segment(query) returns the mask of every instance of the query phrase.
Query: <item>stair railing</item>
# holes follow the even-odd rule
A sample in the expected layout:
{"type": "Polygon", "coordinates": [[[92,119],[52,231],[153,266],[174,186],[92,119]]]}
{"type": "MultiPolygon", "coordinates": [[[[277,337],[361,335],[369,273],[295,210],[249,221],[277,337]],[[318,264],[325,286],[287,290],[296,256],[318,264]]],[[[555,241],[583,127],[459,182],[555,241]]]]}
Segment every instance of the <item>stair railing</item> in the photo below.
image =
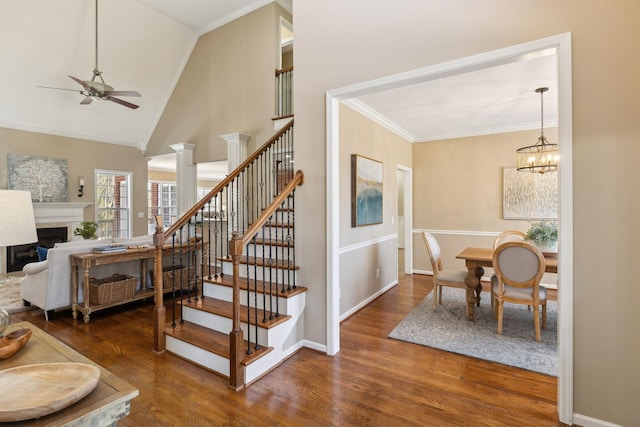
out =
{"type": "MultiPolygon", "coordinates": [[[[255,315],[252,321],[250,306],[247,313],[248,335],[248,342],[246,350],[244,343],[244,333],[241,328],[240,315],[240,260],[250,242],[255,241],[257,235],[274,217],[277,221],[277,212],[282,209],[286,202],[292,199],[297,186],[302,185],[304,181],[304,175],[302,171],[298,171],[272,202],[246,231],[241,237],[239,232],[234,231],[233,236],[229,244],[229,251],[233,264],[233,328],[230,334],[230,387],[238,390],[244,386],[244,367],[242,363],[246,356],[252,353],[252,345],[258,350],[257,333],[258,316],[257,303],[255,310],[255,315]],[[250,339],[252,323],[256,328],[255,340],[250,339]]],[[[280,261],[276,258],[269,257],[270,266],[275,266],[293,263],[290,259],[280,261]]],[[[262,310],[265,317],[262,322],[266,322],[266,314],[268,308],[265,304],[262,310]]],[[[254,289],[254,296],[259,294],[258,289],[254,289]]],[[[262,295],[266,295],[267,291],[263,288],[262,295]]],[[[251,290],[247,287],[247,295],[251,290]]],[[[276,288],[275,293],[277,298],[278,291],[276,288]]],[[[269,284],[274,282],[270,279],[269,284]]],[[[273,294],[270,289],[269,295],[273,294]]]]}
{"type": "Polygon", "coordinates": [[[290,117],[293,113],[293,66],[280,69],[276,69],[275,73],[276,81],[276,104],[275,109],[276,117],[280,118],[285,117],[290,117]]]}
{"type": "Polygon", "coordinates": [[[271,138],[243,162],[203,198],[164,231],[161,216],[156,216],[156,228],[154,236],[155,253],[154,257],[153,282],[155,291],[154,322],[154,351],[161,352],[166,349],[165,330],[167,322],[164,294],[170,292],[172,299],[172,328],[184,322],[181,302],[183,298],[203,298],[202,279],[215,280],[222,277],[221,261],[225,259],[231,260],[229,249],[232,232],[244,233],[273,201],[292,177],[293,159],[293,118],[271,138]]]}

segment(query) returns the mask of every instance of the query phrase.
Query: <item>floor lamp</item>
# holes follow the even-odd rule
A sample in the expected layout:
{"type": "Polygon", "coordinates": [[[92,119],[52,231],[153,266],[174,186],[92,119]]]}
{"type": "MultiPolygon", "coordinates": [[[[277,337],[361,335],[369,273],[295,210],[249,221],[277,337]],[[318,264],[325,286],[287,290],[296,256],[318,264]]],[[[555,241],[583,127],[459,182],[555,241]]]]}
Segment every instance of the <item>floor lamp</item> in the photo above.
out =
{"type": "Polygon", "coordinates": [[[31,195],[30,191],[4,190],[0,190],[0,247],[5,247],[37,242],[38,238],[36,228],[31,195]]]}

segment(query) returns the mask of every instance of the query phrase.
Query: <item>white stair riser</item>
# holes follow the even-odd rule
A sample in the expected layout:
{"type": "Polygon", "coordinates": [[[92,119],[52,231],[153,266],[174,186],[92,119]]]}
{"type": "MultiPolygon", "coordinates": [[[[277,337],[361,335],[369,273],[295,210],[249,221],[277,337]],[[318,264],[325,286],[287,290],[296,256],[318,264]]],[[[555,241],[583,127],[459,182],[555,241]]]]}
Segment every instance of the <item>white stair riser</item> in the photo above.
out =
{"type": "MultiPolygon", "coordinates": [[[[204,283],[204,293],[205,297],[215,298],[221,300],[229,302],[233,302],[233,289],[227,286],[222,286],[209,283],[204,283]]],[[[257,300],[257,308],[263,309],[265,301],[268,309],[270,304],[272,304],[272,309],[275,310],[277,298],[278,309],[281,314],[288,314],[289,298],[277,297],[272,298],[268,296],[264,299],[261,293],[258,293],[257,300]]],[[[240,292],[240,305],[255,307],[256,303],[255,292],[251,291],[248,295],[246,291],[242,290],[240,292]]]]}
{"type": "MultiPolygon", "coordinates": [[[[294,228],[290,227],[272,226],[274,227],[264,227],[260,229],[256,235],[259,238],[286,239],[286,236],[291,236],[293,239],[294,228]]],[[[286,222],[286,215],[285,217],[285,224],[286,222]]]]}
{"type": "Polygon", "coordinates": [[[166,347],[167,351],[185,358],[204,367],[220,373],[228,377],[229,375],[229,360],[223,357],[205,350],[199,347],[190,344],[171,336],[166,336],[166,347]]]}
{"type": "MultiPolygon", "coordinates": [[[[184,320],[224,333],[229,333],[233,328],[232,319],[195,309],[185,306],[183,312],[184,320]]],[[[270,337],[278,327],[267,329],[258,327],[258,342],[262,345],[267,346],[271,346],[270,341],[270,337]]],[[[241,328],[243,331],[245,340],[248,337],[247,326],[246,322],[241,322],[241,328]]],[[[256,342],[256,336],[255,326],[251,326],[251,341],[256,342]]],[[[259,310],[258,314],[259,322],[263,317],[263,313],[259,310]]],[[[251,316],[253,317],[255,314],[252,309],[251,316]]],[[[267,317],[270,315],[267,312],[267,317]]]]}
{"type": "MultiPolygon", "coordinates": [[[[279,283],[284,283],[286,288],[290,284],[292,285],[297,282],[297,270],[287,270],[275,268],[258,266],[249,265],[248,278],[266,281],[271,281],[279,283]]],[[[232,263],[224,262],[223,265],[223,274],[231,276],[233,268],[232,263]]],[[[247,266],[242,263],[239,267],[239,273],[240,277],[247,278],[247,266]]]]}
{"type": "Polygon", "coordinates": [[[268,258],[280,260],[293,260],[294,254],[294,248],[292,247],[275,246],[263,245],[256,245],[250,244],[245,247],[244,254],[248,256],[260,258],[268,258]]]}
{"type": "MultiPolygon", "coordinates": [[[[245,383],[249,383],[259,378],[282,361],[286,357],[301,346],[300,342],[289,342],[290,338],[297,335],[293,329],[300,330],[302,325],[300,320],[306,304],[306,298],[304,293],[291,298],[291,319],[270,329],[268,335],[268,343],[260,336],[259,341],[261,346],[273,347],[274,349],[245,368],[245,383]]],[[[225,358],[208,352],[200,348],[183,342],[172,337],[167,337],[167,350],[188,360],[229,377],[229,361],[225,358]]],[[[193,309],[185,307],[185,312],[193,320],[212,320],[210,316],[219,317],[208,313],[204,316],[194,315],[193,309]]],[[[229,323],[223,322],[226,333],[231,329],[230,318],[229,323]]],[[[242,328],[245,340],[247,338],[246,325],[242,324],[242,328]]],[[[252,327],[252,341],[255,341],[254,332],[256,328],[252,327]]]]}

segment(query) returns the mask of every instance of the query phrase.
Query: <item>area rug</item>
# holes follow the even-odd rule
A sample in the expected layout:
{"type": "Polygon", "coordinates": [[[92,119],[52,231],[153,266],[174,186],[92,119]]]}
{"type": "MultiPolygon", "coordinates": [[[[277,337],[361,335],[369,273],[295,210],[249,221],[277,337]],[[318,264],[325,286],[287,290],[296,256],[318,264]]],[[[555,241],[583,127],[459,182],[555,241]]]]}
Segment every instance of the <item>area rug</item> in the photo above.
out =
{"type": "Polygon", "coordinates": [[[21,281],[19,277],[8,277],[8,278],[0,280],[0,308],[7,310],[10,314],[30,310],[36,308],[35,306],[24,307],[20,292],[20,285],[21,281]]]}
{"type": "Polygon", "coordinates": [[[491,312],[489,292],[481,293],[481,307],[475,307],[475,321],[466,321],[465,300],[464,290],[444,287],[442,302],[434,312],[433,305],[433,292],[427,295],[394,329],[388,336],[392,338],[525,369],[556,377],[558,370],[557,339],[557,301],[547,301],[547,329],[541,329],[541,342],[536,342],[533,321],[533,311],[529,311],[525,305],[505,304],[502,335],[497,334],[497,321],[491,312]]]}

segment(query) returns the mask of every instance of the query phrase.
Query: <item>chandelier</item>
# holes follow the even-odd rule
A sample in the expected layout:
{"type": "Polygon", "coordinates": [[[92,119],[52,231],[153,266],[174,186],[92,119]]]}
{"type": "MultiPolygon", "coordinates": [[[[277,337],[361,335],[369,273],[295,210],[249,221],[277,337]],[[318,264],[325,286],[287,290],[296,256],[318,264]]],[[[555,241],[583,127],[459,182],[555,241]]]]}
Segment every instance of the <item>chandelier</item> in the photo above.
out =
{"type": "Polygon", "coordinates": [[[541,101],[541,135],[535,145],[528,146],[517,149],[516,154],[516,166],[518,171],[539,173],[552,172],[557,170],[559,157],[558,145],[549,143],[544,135],[544,124],[543,93],[549,90],[547,87],[535,89],[535,93],[540,93],[541,101]]]}

